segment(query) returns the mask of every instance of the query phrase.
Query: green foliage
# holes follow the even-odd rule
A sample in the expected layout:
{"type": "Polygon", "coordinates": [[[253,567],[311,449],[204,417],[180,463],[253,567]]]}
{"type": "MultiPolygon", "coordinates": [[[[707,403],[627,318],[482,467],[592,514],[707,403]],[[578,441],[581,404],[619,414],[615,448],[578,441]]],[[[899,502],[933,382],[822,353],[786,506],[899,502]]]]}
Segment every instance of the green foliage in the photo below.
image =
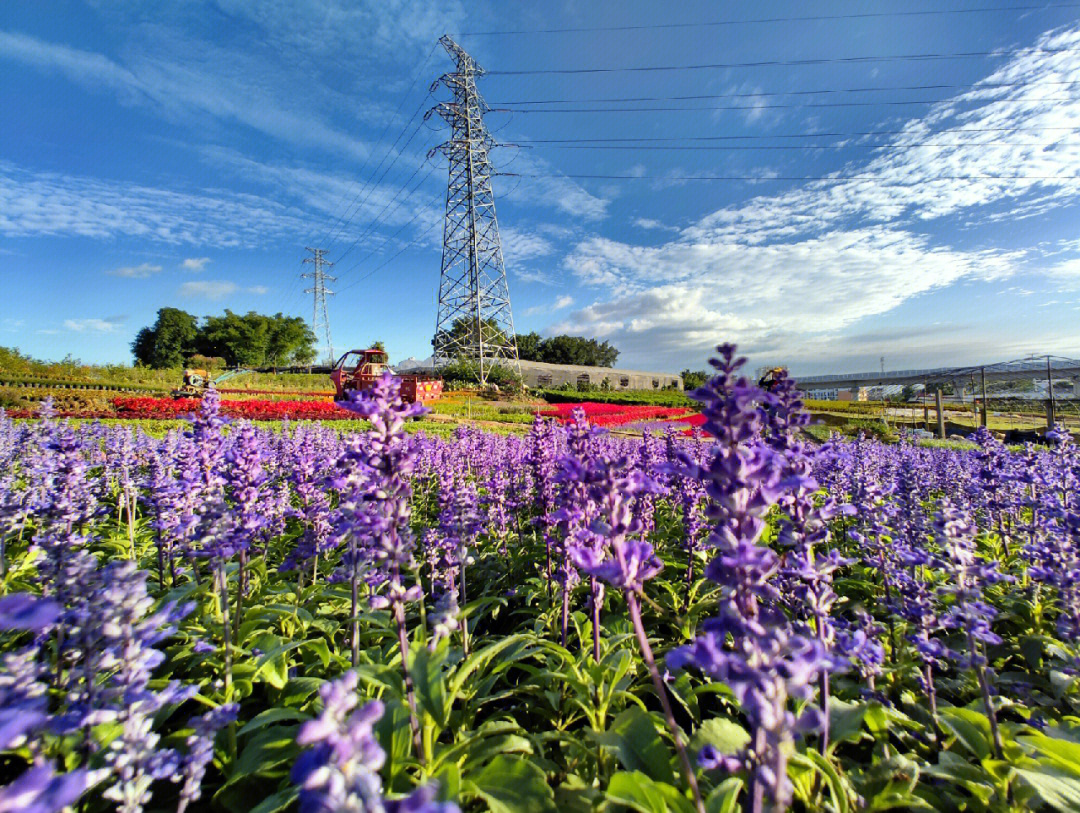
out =
{"type": "Polygon", "coordinates": [[[314,360],[316,338],[302,318],[278,314],[267,316],[252,312],[240,316],[227,309],[223,316],[206,316],[200,326],[195,316],[176,308],[161,308],[153,326],[141,328],[132,344],[132,351],[137,363],[155,369],[178,368],[194,356],[221,358],[227,366],[274,367],[305,364],[314,360]]]}
{"type": "Polygon", "coordinates": [[[550,403],[562,403],[595,402],[621,404],[695,408],[698,404],[684,393],[676,390],[622,390],[616,391],[600,389],[574,390],[552,389],[541,389],[532,392],[550,403]]]}
{"type": "Polygon", "coordinates": [[[536,332],[518,336],[518,351],[520,360],[559,364],[605,367],[613,367],[619,355],[619,350],[607,342],[578,336],[561,335],[543,339],[536,332]]]}
{"type": "Polygon", "coordinates": [[[680,374],[683,380],[684,388],[687,391],[691,391],[704,385],[713,376],[707,371],[693,371],[689,369],[684,369],[680,374]]]}
{"type": "Polygon", "coordinates": [[[196,317],[177,308],[166,307],[159,309],[156,320],[153,326],[141,328],[131,345],[133,355],[138,363],[155,369],[180,367],[195,350],[199,331],[196,317]]]}

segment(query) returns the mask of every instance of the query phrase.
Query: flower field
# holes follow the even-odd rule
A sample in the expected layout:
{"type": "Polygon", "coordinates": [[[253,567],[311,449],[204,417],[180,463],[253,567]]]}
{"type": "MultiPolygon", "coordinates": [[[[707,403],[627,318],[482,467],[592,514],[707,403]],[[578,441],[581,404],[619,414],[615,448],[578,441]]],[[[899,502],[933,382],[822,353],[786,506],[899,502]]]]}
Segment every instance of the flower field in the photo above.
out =
{"type": "Polygon", "coordinates": [[[606,434],[596,409],[536,418],[529,435],[492,435],[461,427],[449,439],[404,434],[403,423],[423,409],[401,403],[390,378],[342,413],[371,421],[366,433],[342,434],[314,423],[274,432],[227,413],[215,392],[188,407],[188,427],[156,440],[130,427],[0,419],[0,811],[388,811],[392,813],[795,810],[1076,811],[1080,804],[1080,452],[1066,433],[1052,433],[1052,446],[1011,451],[982,431],[970,452],[861,439],[813,445],[800,433],[807,420],[789,380],[765,394],[744,378],[733,347],[721,346],[716,377],[702,390],[704,442],[671,431],[642,438],[606,434]]]}
{"type": "Polygon", "coordinates": [[[612,403],[582,402],[557,403],[540,411],[543,416],[554,418],[563,423],[571,422],[576,411],[580,410],[592,425],[606,427],[618,426],[657,419],[668,419],[687,414],[689,410],[684,408],[612,403]]]}
{"type": "MultiPolygon", "coordinates": [[[[220,412],[223,416],[251,420],[340,420],[355,419],[355,414],[339,407],[333,400],[269,400],[248,399],[244,400],[221,400],[220,412]]],[[[198,411],[201,403],[198,399],[178,398],[129,397],[112,399],[117,417],[169,419],[186,416],[198,411]]]]}

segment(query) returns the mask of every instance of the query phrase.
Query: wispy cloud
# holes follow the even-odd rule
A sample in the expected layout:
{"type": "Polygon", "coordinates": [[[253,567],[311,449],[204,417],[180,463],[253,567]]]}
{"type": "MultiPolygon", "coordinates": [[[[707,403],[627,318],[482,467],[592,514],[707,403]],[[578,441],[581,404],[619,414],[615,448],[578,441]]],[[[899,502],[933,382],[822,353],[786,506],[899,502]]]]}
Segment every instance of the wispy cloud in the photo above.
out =
{"type": "Polygon", "coordinates": [[[126,317],[120,316],[103,318],[88,318],[70,319],[64,320],[63,325],[66,330],[80,333],[84,332],[111,333],[118,329],[123,322],[126,321],[126,317]]]}
{"type": "Polygon", "coordinates": [[[12,236],[73,235],[96,238],[110,238],[123,235],[173,244],[187,244],[220,247],[254,247],[264,245],[267,237],[310,231],[313,224],[278,202],[246,194],[238,194],[217,190],[201,194],[172,192],[168,190],[65,174],[31,172],[0,160],[0,233],[12,236]]]}
{"type": "Polygon", "coordinates": [[[120,267],[107,271],[106,273],[113,276],[138,279],[147,278],[161,271],[163,266],[147,263],[143,263],[137,266],[128,266],[120,267]]]}
{"type": "Polygon", "coordinates": [[[317,147],[363,159],[369,152],[368,146],[350,134],[332,127],[309,108],[287,105],[268,87],[250,79],[271,67],[252,63],[251,58],[201,42],[175,41],[152,27],[142,29],[147,35],[158,35],[151,49],[146,42],[125,65],[103,55],[17,33],[0,32],[0,57],[48,72],[58,73],[81,86],[115,92],[123,104],[146,104],[170,118],[185,121],[200,115],[240,123],[283,141],[317,147]]]}
{"type": "Polygon", "coordinates": [[[236,293],[240,288],[235,282],[220,280],[207,280],[205,281],[191,281],[183,283],[179,289],[179,296],[187,298],[201,298],[213,300],[219,300],[236,293]]]}
{"type": "Polygon", "coordinates": [[[531,307],[522,312],[526,316],[531,316],[539,314],[548,314],[557,312],[571,306],[574,302],[574,298],[568,295],[564,295],[557,298],[554,303],[546,304],[531,307]]]}
{"type": "Polygon", "coordinates": [[[200,280],[186,282],[181,285],[178,291],[179,296],[186,298],[199,298],[213,300],[220,300],[238,293],[244,293],[259,296],[264,295],[270,292],[270,287],[258,285],[243,288],[234,282],[225,280],[200,280]]]}
{"type": "MultiPolygon", "coordinates": [[[[948,145],[939,149],[896,149],[850,165],[832,181],[813,182],[718,210],[679,232],[678,237],[659,246],[640,246],[596,236],[581,239],[563,263],[582,283],[602,289],[601,297],[551,329],[560,332],[585,332],[614,340],[628,359],[700,359],[718,339],[737,339],[750,351],[798,353],[811,339],[834,335],[859,321],[891,310],[914,297],[963,281],[1003,279],[1014,274],[1030,260],[1026,252],[962,249],[943,244],[924,229],[927,221],[963,215],[967,224],[990,224],[1004,207],[1022,217],[1080,197],[1080,143],[1072,133],[1080,124],[1080,101],[1047,101],[1047,82],[1080,82],[1080,28],[1045,34],[1033,48],[1024,48],[972,90],[930,107],[927,115],[908,121],[890,141],[903,145],[932,141],[948,145]],[[1039,138],[987,139],[986,129],[1040,130],[1039,138]]],[[[1074,267],[1065,260],[1054,271],[1061,280],[1071,279],[1074,267]]]]}
{"type": "Polygon", "coordinates": [[[210,257],[201,257],[197,258],[185,258],[180,264],[182,269],[191,272],[201,272],[210,261],[210,257]]]}

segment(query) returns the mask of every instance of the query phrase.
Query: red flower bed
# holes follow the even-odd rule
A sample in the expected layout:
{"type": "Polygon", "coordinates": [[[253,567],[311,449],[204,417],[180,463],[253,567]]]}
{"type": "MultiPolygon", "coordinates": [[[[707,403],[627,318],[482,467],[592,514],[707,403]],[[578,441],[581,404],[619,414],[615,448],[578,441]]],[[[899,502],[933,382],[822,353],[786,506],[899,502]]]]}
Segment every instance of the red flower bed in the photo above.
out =
{"type": "Polygon", "coordinates": [[[335,393],[332,391],[301,391],[279,390],[263,390],[232,388],[217,388],[218,393],[229,394],[256,395],[279,396],[295,396],[315,398],[332,397],[335,393]]]}
{"type": "MultiPolygon", "coordinates": [[[[308,419],[313,420],[344,420],[356,418],[356,414],[337,406],[332,400],[308,401],[222,400],[221,413],[226,416],[254,420],[308,419]]],[[[199,399],[191,398],[172,399],[168,398],[135,397],[113,399],[112,403],[116,409],[119,417],[161,419],[179,418],[198,411],[200,403],[199,399]]]]}
{"type": "Polygon", "coordinates": [[[579,403],[561,403],[541,411],[542,415],[554,418],[564,423],[570,421],[574,409],[582,408],[589,422],[598,426],[616,426],[641,421],[674,417],[686,413],[686,408],[680,408],[588,402],[579,403]]]}

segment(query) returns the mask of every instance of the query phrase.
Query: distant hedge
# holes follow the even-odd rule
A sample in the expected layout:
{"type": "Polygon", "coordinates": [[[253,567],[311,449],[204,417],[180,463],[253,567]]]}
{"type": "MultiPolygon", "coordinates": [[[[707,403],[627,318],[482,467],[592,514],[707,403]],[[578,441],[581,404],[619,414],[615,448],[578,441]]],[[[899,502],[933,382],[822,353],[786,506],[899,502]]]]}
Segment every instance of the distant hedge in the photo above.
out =
{"type": "Polygon", "coordinates": [[[698,403],[688,397],[684,392],[675,390],[589,390],[585,391],[543,389],[532,391],[549,403],[572,403],[589,402],[695,408],[698,403]]]}

